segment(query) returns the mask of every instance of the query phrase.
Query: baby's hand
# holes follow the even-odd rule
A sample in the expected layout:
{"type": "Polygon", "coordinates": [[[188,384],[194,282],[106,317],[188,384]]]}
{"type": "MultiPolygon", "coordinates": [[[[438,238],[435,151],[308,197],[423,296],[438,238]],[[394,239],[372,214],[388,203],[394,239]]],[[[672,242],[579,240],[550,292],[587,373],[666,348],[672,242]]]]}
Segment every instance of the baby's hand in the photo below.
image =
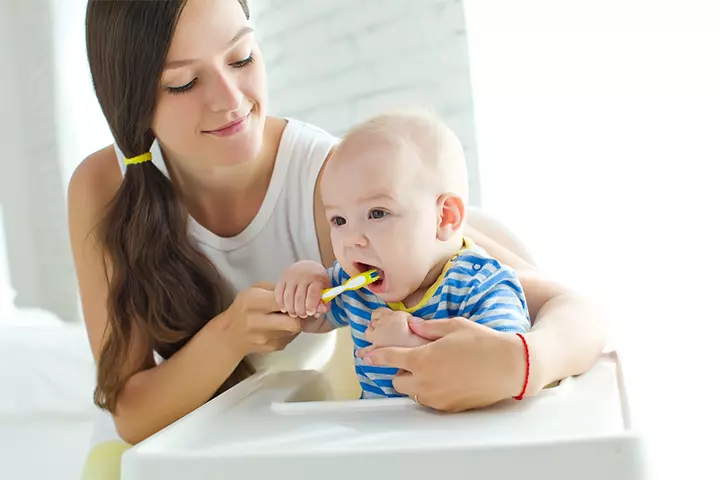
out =
{"type": "Polygon", "coordinates": [[[305,318],[309,316],[318,316],[327,312],[328,308],[321,300],[322,289],[329,288],[331,283],[327,271],[321,264],[311,261],[300,261],[288,268],[275,288],[275,297],[281,311],[293,317],[305,318]]]}
{"type": "Polygon", "coordinates": [[[408,312],[395,311],[385,308],[376,309],[372,314],[371,321],[365,333],[365,339],[376,347],[415,347],[429,343],[429,341],[417,335],[411,331],[408,325],[408,320],[412,317],[408,312]]]}

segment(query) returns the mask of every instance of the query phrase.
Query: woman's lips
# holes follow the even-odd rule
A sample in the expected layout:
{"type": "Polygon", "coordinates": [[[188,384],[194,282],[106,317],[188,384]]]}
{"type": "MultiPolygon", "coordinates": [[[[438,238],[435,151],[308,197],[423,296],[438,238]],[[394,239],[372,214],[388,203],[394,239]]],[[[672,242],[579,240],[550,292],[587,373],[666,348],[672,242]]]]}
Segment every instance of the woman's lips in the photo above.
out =
{"type": "Polygon", "coordinates": [[[214,130],[204,131],[204,133],[221,137],[225,137],[233,135],[243,130],[247,123],[250,113],[218,129],[214,130]]]}

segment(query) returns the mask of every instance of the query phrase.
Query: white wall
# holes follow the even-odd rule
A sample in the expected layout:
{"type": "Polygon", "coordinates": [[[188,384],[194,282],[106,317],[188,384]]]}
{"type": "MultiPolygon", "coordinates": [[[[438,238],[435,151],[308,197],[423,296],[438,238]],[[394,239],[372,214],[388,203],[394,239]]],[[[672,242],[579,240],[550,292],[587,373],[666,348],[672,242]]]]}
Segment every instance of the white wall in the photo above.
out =
{"type": "Polygon", "coordinates": [[[86,0],[12,0],[0,2],[0,60],[3,70],[0,80],[0,94],[4,111],[13,113],[0,116],[0,139],[4,153],[0,159],[0,205],[4,206],[4,229],[7,247],[7,262],[10,272],[0,272],[0,278],[8,274],[17,293],[16,305],[47,308],[67,320],[78,319],[79,313],[76,284],[68,240],[65,204],[67,184],[77,164],[86,156],[111,142],[112,138],[93,92],[85,51],[84,20],[86,0]]]}
{"type": "Polygon", "coordinates": [[[718,376],[715,356],[720,320],[717,304],[720,266],[720,89],[720,10],[716,1],[661,2],[614,0],[599,2],[506,0],[502,2],[467,0],[468,13],[483,205],[496,213],[529,243],[544,269],[604,301],[632,374],[631,391],[639,402],[634,414],[649,433],[658,470],[653,478],[707,478],[701,471],[717,446],[711,424],[718,421],[717,401],[710,393],[718,376]]]}
{"type": "Polygon", "coordinates": [[[0,119],[0,142],[3,146],[3,154],[0,158],[0,199],[4,213],[4,225],[11,279],[18,294],[16,305],[46,308],[65,318],[76,318],[75,285],[67,237],[64,192],[58,159],[58,141],[56,133],[53,44],[55,40],[48,0],[35,0],[31,2],[13,0],[0,2],[1,33],[0,52],[2,67],[0,96],[4,113],[0,119]]]}
{"type": "Polygon", "coordinates": [[[472,188],[471,202],[479,202],[479,189],[476,148],[464,10],[461,0],[363,0],[331,0],[255,1],[250,0],[251,15],[268,65],[270,106],[273,114],[294,117],[317,125],[339,136],[351,125],[385,109],[395,106],[418,105],[433,109],[459,136],[465,148],[472,188]]]}
{"type": "MultiPolygon", "coordinates": [[[[17,225],[14,236],[18,244],[25,244],[29,235],[29,225],[23,225],[19,219],[27,218],[27,210],[16,208],[9,214],[2,211],[8,210],[7,205],[13,202],[17,204],[16,200],[21,194],[19,187],[24,183],[24,169],[20,168],[15,165],[20,157],[20,146],[17,140],[18,125],[14,120],[14,115],[0,115],[0,145],[3,145],[3,155],[0,159],[0,224],[0,312],[8,312],[13,307],[12,302],[15,297],[15,291],[11,284],[10,271],[8,230],[11,225],[17,225]]],[[[0,3],[0,65],[9,66],[14,63],[14,55],[11,46],[12,31],[10,27],[9,16],[9,4],[0,3]]],[[[15,85],[15,77],[10,74],[10,69],[3,68],[0,78],[0,103],[7,112],[16,112],[14,91],[15,85]]],[[[33,258],[26,258],[32,262],[33,258]]]]}
{"type": "MultiPolygon", "coordinates": [[[[3,234],[6,250],[0,251],[3,260],[0,264],[0,268],[8,270],[0,273],[0,278],[10,280],[10,268],[15,274],[12,280],[16,290],[23,287],[26,298],[36,295],[35,278],[35,259],[30,250],[22,247],[31,244],[32,230],[31,225],[26,220],[30,217],[24,187],[27,183],[25,164],[20,136],[21,127],[15,113],[19,108],[16,93],[16,77],[14,73],[15,55],[13,38],[14,30],[11,5],[5,2],[0,2],[0,63],[2,70],[0,77],[0,105],[8,114],[0,115],[0,143],[3,147],[3,154],[0,158],[0,204],[3,208],[3,218],[0,224],[3,234]],[[15,253],[10,261],[10,247],[15,253]]],[[[8,291],[3,284],[3,290],[8,291]]]]}

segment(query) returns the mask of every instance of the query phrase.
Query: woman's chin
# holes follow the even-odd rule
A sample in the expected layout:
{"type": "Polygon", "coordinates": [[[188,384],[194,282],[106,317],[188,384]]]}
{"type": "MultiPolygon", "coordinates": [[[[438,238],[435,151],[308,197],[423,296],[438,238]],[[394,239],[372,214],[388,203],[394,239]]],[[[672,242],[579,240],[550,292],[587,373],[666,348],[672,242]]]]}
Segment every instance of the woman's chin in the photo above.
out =
{"type": "Polygon", "coordinates": [[[261,149],[261,142],[254,139],[244,139],[244,141],[230,142],[220,148],[215,148],[210,160],[217,166],[224,167],[231,167],[249,164],[259,157],[261,149]]]}

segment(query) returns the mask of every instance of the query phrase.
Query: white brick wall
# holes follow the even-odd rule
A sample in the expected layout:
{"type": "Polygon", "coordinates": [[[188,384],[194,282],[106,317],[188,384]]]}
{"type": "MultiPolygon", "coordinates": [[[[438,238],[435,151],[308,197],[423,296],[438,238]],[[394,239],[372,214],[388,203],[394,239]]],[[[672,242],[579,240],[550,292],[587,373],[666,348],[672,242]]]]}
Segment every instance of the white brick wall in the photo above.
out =
{"type": "Polygon", "coordinates": [[[349,126],[385,109],[396,106],[418,105],[432,109],[454,129],[465,147],[471,184],[471,203],[479,203],[479,185],[467,39],[463,2],[458,0],[250,0],[251,15],[268,66],[270,105],[271,114],[294,117],[317,125],[340,136],[349,126]]]}

